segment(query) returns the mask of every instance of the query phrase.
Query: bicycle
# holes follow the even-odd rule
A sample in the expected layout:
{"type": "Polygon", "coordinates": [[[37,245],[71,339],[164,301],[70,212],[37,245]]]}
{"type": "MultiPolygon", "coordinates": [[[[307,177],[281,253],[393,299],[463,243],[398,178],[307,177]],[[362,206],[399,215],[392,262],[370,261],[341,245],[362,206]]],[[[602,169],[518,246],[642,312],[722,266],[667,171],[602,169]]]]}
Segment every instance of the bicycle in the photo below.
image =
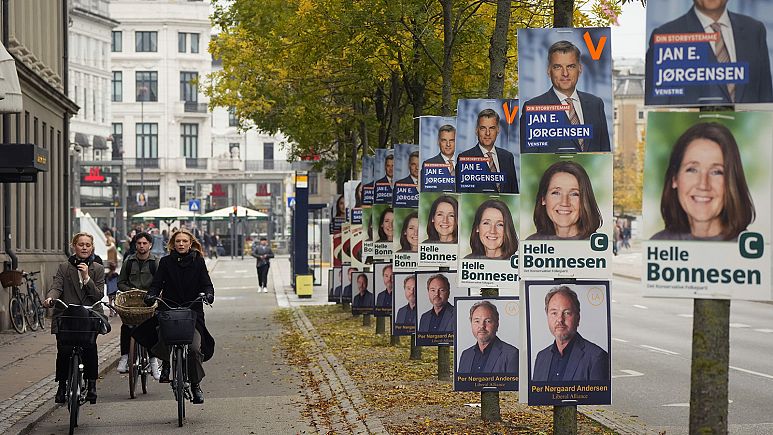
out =
{"type": "MultiPolygon", "coordinates": [[[[116,298],[114,305],[108,305],[113,311],[117,312],[124,324],[132,327],[140,324],[153,316],[156,306],[146,307],[143,301],[146,291],[138,289],[133,289],[123,292],[119,292],[116,298]]],[[[129,379],[129,391],[131,400],[136,398],[136,389],[138,381],[140,381],[143,394],[147,394],[147,385],[148,375],[152,373],[150,362],[150,356],[148,350],[132,337],[130,339],[128,359],[129,379]]]]}
{"type": "Polygon", "coordinates": [[[168,311],[157,311],[160,338],[171,347],[171,367],[173,378],[170,384],[177,403],[178,417],[178,426],[183,427],[185,415],[185,400],[194,401],[188,376],[188,348],[193,341],[196,319],[195,313],[189,307],[198,302],[207,304],[204,293],[200,293],[198,298],[178,307],[171,307],[162,298],[155,298],[167,307],[168,311]]]}
{"type": "MultiPolygon", "coordinates": [[[[53,299],[54,303],[60,303],[65,309],[57,319],[57,326],[58,330],[57,337],[59,343],[73,347],[68,371],[66,395],[66,402],[70,416],[69,421],[69,434],[72,435],[78,425],[79,409],[81,405],[85,404],[87,391],[86,382],[83,377],[84,367],[82,362],[83,356],[83,347],[95,342],[97,334],[101,333],[103,328],[102,319],[91,312],[103,303],[99,301],[91,306],[68,304],[59,299],[53,299]]],[[[92,400],[90,404],[96,404],[92,400]]]]}
{"type": "MultiPolygon", "coordinates": [[[[37,313],[37,324],[41,330],[45,329],[46,315],[46,308],[43,306],[41,298],[37,291],[36,280],[35,275],[40,274],[39,270],[34,272],[23,272],[23,276],[27,290],[27,295],[32,304],[32,309],[37,313]]],[[[38,328],[30,327],[33,331],[38,328]]]]}
{"type": "MultiPolygon", "coordinates": [[[[11,296],[9,303],[9,311],[12,325],[18,333],[25,333],[28,325],[31,331],[37,330],[39,325],[38,311],[28,293],[22,293],[19,287],[21,283],[19,279],[18,285],[12,285],[11,296]]],[[[14,271],[21,277],[24,273],[20,271],[14,271]]]]}

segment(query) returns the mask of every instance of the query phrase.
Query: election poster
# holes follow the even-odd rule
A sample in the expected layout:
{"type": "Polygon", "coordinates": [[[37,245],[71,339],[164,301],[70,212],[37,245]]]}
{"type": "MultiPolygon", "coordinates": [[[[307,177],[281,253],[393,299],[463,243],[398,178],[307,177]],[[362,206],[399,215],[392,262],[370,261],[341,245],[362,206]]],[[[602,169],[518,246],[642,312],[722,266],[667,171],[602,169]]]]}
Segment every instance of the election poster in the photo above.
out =
{"type": "Polygon", "coordinates": [[[350,263],[355,267],[360,268],[364,267],[362,255],[362,245],[363,241],[362,232],[362,184],[360,180],[350,180],[345,183],[345,195],[348,214],[349,232],[348,230],[350,263]]]}
{"type": "Polygon", "coordinates": [[[392,335],[401,336],[408,336],[414,334],[417,317],[416,276],[414,272],[395,272],[393,272],[393,284],[396,288],[392,293],[393,297],[392,305],[393,309],[392,315],[392,335]]]}
{"type": "Polygon", "coordinates": [[[419,255],[419,265],[423,267],[440,267],[455,268],[457,263],[459,238],[458,237],[458,194],[441,192],[421,192],[419,204],[419,255]]]}
{"type": "Polygon", "coordinates": [[[521,379],[528,379],[527,392],[529,405],[611,405],[611,335],[609,285],[609,280],[569,280],[563,283],[556,280],[535,281],[525,280],[527,367],[521,370],[521,379]],[[568,360],[564,365],[561,360],[568,360]]]}
{"type": "Polygon", "coordinates": [[[457,161],[456,170],[457,192],[466,192],[519,193],[518,177],[520,161],[520,149],[518,145],[518,100],[485,99],[458,100],[457,107],[457,161]]]}
{"type": "Polygon", "coordinates": [[[394,170],[395,164],[394,157],[394,150],[390,149],[376,149],[373,169],[374,185],[374,204],[392,204],[392,191],[394,183],[394,170]]]}
{"type": "Polygon", "coordinates": [[[374,261],[391,261],[393,256],[394,232],[394,221],[395,217],[394,210],[389,204],[377,204],[372,207],[372,233],[375,240],[374,245],[374,261]]]}
{"type": "Polygon", "coordinates": [[[357,271],[357,268],[346,264],[343,268],[344,272],[342,276],[343,281],[342,284],[343,286],[341,294],[341,303],[351,303],[352,299],[352,286],[354,275],[357,271]]]}
{"type": "Polygon", "coordinates": [[[374,285],[373,274],[360,268],[352,273],[352,280],[351,289],[352,293],[351,306],[352,315],[373,314],[375,302],[374,291],[374,285]]]}
{"type": "Polygon", "coordinates": [[[456,317],[454,305],[454,298],[458,296],[469,296],[469,289],[456,286],[457,279],[456,271],[440,272],[436,271],[416,272],[417,314],[416,345],[423,346],[453,345],[456,317]]]}
{"type": "Polygon", "coordinates": [[[653,112],[649,114],[646,139],[643,199],[643,281],[646,296],[697,298],[771,300],[771,265],[770,248],[771,226],[771,174],[773,131],[773,114],[766,112],[726,112],[653,112]]]}
{"type": "Polygon", "coordinates": [[[394,265],[396,270],[405,271],[415,271],[419,266],[419,255],[418,251],[419,243],[419,226],[418,209],[408,208],[396,208],[394,211],[394,228],[398,231],[393,238],[394,265]]]}
{"type": "Polygon", "coordinates": [[[418,145],[412,144],[395,144],[394,149],[394,182],[392,202],[394,208],[418,208],[419,159],[419,149],[418,145]]]}
{"type": "Polygon", "coordinates": [[[456,309],[456,332],[454,340],[454,391],[519,391],[519,352],[521,327],[519,301],[517,296],[484,297],[456,297],[454,305],[456,309]]]}
{"type": "Polygon", "coordinates": [[[582,153],[569,155],[547,154],[526,154],[522,156],[524,182],[521,197],[521,225],[520,270],[521,278],[602,278],[611,277],[613,220],[613,185],[612,181],[613,159],[611,153],[582,153]]]}
{"type": "Polygon", "coordinates": [[[331,285],[332,291],[328,299],[329,303],[330,302],[340,303],[341,296],[343,288],[343,276],[343,272],[342,267],[332,267],[332,274],[331,285]]]}
{"type": "Polygon", "coordinates": [[[418,248],[419,244],[418,227],[418,213],[419,193],[418,189],[419,173],[419,146],[414,144],[396,144],[394,148],[395,162],[395,175],[396,181],[393,189],[394,225],[393,249],[394,253],[394,264],[395,270],[414,271],[418,266],[418,248]]]}
{"type": "Polygon", "coordinates": [[[375,309],[374,313],[376,317],[387,317],[392,315],[392,310],[394,287],[395,282],[393,278],[393,267],[391,263],[386,262],[374,263],[374,273],[375,303],[375,309]]]}
{"type": "Polygon", "coordinates": [[[507,288],[513,294],[517,294],[519,275],[518,253],[519,249],[519,195],[480,193],[463,193],[461,196],[459,224],[459,248],[458,270],[459,284],[464,287],[498,287],[502,293],[507,288]]]}
{"type": "Polygon", "coordinates": [[[645,104],[661,106],[720,106],[725,105],[769,103],[773,102],[773,83],[771,79],[771,51],[773,47],[773,1],[734,1],[650,0],[647,5],[646,30],[648,41],[646,56],[645,91],[645,104]]]}
{"type": "Polygon", "coordinates": [[[375,182],[373,174],[375,162],[375,157],[367,155],[363,157],[362,170],[362,179],[363,183],[362,194],[362,208],[363,242],[363,262],[367,265],[372,264],[373,260],[374,246],[374,242],[372,228],[372,206],[374,202],[375,182]]]}
{"type": "Polygon", "coordinates": [[[420,182],[421,192],[454,192],[456,188],[455,184],[456,150],[456,117],[422,116],[419,120],[419,155],[421,163],[420,182]]]}
{"type": "Polygon", "coordinates": [[[610,152],[612,148],[613,119],[611,30],[607,27],[597,28],[566,28],[518,29],[519,88],[522,107],[520,117],[520,144],[522,153],[555,153],[610,152]]]}
{"type": "Polygon", "coordinates": [[[343,194],[338,196],[334,197],[331,224],[332,233],[333,265],[339,268],[342,264],[343,247],[342,238],[342,229],[345,219],[345,199],[343,194]]]}

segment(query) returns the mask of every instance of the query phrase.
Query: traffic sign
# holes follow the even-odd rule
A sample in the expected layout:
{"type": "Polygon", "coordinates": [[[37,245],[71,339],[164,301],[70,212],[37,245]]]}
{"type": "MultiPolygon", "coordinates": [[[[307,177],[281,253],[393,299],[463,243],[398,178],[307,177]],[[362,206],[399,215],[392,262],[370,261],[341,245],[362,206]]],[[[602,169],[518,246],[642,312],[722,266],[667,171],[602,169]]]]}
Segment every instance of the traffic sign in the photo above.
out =
{"type": "Polygon", "coordinates": [[[199,199],[192,199],[188,201],[189,212],[190,211],[194,212],[201,211],[201,200],[199,199]]]}
{"type": "Polygon", "coordinates": [[[291,208],[295,206],[296,200],[295,202],[295,197],[288,197],[287,200],[288,208],[291,208]]]}

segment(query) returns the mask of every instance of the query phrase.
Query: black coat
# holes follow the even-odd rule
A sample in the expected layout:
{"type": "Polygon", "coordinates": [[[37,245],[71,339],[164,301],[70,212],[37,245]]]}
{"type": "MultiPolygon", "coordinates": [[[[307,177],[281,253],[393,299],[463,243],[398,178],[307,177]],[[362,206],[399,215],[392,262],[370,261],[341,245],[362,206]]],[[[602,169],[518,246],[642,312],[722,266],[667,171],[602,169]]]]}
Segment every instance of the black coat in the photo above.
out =
{"type": "MultiPolygon", "coordinates": [[[[171,306],[184,305],[198,297],[199,293],[214,294],[214,289],[203,258],[196,250],[191,250],[187,256],[180,256],[175,252],[161,259],[148,294],[155,296],[161,295],[164,300],[171,306]]],[[[206,328],[204,315],[203,304],[195,303],[190,308],[197,313],[196,328],[202,336],[201,350],[204,362],[211,358],[214,353],[215,341],[206,328]]],[[[158,322],[155,316],[134,329],[132,336],[146,348],[152,348],[158,340],[156,329],[158,322]]],[[[165,309],[161,303],[159,309],[165,309]]]]}

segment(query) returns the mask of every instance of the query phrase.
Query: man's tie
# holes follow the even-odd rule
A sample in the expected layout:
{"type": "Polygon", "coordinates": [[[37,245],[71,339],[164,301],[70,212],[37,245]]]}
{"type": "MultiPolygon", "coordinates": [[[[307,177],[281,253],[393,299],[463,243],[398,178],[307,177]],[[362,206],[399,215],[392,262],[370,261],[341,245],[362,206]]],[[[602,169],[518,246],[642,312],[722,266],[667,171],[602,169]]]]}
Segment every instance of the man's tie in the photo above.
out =
{"type": "MultiPolygon", "coordinates": [[[[579,125],[580,123],[579,117],[575,109],[572,98],[566,98],[565,101],[569,107],[569,112],[568,114],[571,125],[579,125]]],[[[577,139],[579,145],[580,151],[584,151],[584,139],[577,139]]]]}
{"type": "MultiPolygon", "coordinates": [[[[498,169],[494,160],[494,153],[492,152],[487,152],[486,154],[489,160],[489,166],[490,172],[494,173],[498,172],[498,169]]],[[[496,191],[499,192],[500,188],[499,183],[495,183],[496,191]]]]}
{"type": "Polygon", "coordinates": [[[455,170],[454,161],[453,159],[449,159],[448,162],[450,175],[453,176],[455,175],[455,170]]]}
{"type": "MultiPolygon", "coordinates": [[[[718,33],[718,38],[715,44],[715,55],[717,62],[722,63],[726,63],[731,61],[730,56],[721,31],[722,25],[717,22],[713,22],[710,26],[714,32],[718,33]]],[[[731,102],[735,100],[735,84],[727,84],[727,87],[731,102]]]]}

